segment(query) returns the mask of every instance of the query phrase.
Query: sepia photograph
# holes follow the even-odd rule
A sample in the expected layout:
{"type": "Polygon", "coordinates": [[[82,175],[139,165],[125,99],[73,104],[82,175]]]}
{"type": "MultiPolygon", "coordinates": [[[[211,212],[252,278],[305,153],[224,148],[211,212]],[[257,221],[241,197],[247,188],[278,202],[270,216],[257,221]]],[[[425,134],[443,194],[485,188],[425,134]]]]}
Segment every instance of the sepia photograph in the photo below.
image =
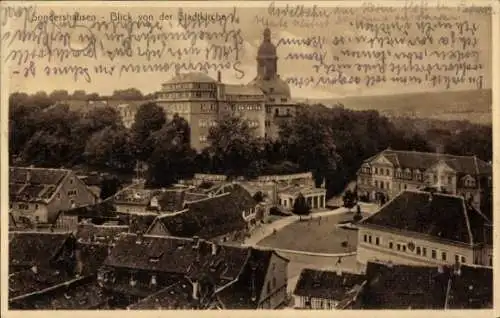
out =
{"type": "Polygon", "coordinates": [[[110,2],[1,2],[2,90],[2,153],[6,153],[1,165],[9,184],[2,184],[2,238],[9,241],[2,245],[2,305],[6,311],[104,310],[423,310],[494,309],[493,188],[493,140],[494,42],[499,33],[492,2],[434,4],[430,1],[402,1],[398,4],[355,2],[218,1],[110,2]]]}

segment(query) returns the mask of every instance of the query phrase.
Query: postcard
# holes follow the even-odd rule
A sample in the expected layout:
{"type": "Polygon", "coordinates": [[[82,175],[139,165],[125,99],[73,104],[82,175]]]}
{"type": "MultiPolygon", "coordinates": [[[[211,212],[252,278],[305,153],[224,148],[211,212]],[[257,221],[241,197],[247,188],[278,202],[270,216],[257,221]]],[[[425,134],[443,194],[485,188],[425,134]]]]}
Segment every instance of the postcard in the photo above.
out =
{"type": "Polygon", "coordinates": [[[474,315],[493,316],[494,304],[494,180],[493,131],[498,118],[494,69],[498,70],[498,3],[479,1],[473,3],[417,1],[383,2],[190,1],[93,3],[93,2],[2,2],[0,16],[2,48],[2,313],[11,316],[49,313],[93,315],[119,310],[132,315],[147,310],[193,310],[254,315],[253,311],[305,315],[312,309],[319,314],[377,314],[455,314],[467,308],[474,315]]]}

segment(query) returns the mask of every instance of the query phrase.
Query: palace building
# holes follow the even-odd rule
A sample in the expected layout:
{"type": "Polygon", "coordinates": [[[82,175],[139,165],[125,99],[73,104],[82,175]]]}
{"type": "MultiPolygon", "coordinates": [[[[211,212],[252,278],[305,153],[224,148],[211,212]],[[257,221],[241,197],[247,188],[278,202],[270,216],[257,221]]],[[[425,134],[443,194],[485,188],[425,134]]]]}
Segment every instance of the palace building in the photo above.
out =
{"type": "Polygon", "coordinates": [[[164,109],[169,120],[176,114],[186,119],[190,125],[191,133],[191,146],[199,151],[208,146],[208,136],[210,128],[214,126],[218,120],[227,115],[238,116],[248,121],[249,125],[253,128],[257,137],[270,138],[277,138],[280,122],[292,118],[296,111],[296,105],[292,103],[290,89],[286,82],[278,76],[276,47],[271,41],[271,34],[269,29],[265,29],[262,43],[258,51],[257,60],[257,75],[251,82],[245,85],[224,84],[219,71],[217,80],[203,73],[196,72],[179,74],[163,84],[161,89],[157,94],[156,103],[164,109]]]}
{"type": "Polygon", "coordinates": [[[415,190],[433,187],[450,194],[454,194],[462,196],[476,208],[489,215],[491,211],[482,211],[481,206],[481,201],[487,192],[492,190],[492,165],[474,156],[458,156],[446,154],[411,151],[400,151],[387,149],[363,162],[357,176],[357,185],[358,197],[364,200],[385,202],[391,199],[404,190],[415,190]]]}

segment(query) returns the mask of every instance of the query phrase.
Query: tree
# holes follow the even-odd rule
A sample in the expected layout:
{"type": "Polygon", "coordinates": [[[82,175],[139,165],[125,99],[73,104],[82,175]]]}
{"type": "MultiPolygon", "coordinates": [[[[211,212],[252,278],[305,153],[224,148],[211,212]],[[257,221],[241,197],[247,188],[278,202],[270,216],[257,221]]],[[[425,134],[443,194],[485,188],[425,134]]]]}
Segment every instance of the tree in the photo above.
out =
{"type": "Polygon", "coordinates": [[[50,93],[49,98],[55,102],[57,102],[64,101],[70,99],[70,96],[67,90],[54,90],[54,91],[50,93]]]}
{"type": "Polygon", "coordinates": [[[190,147],[189,140],[189,126],[183,117],[174,116],[173,120],[167,124],[161,129],[153,133],[148,142],[152,148],[151,154],[148,160],[148,170],[147,185],[157,187],[166,187],[178,181],[179,179],[191,176],[194,172],[196,152],[190,147]]]}
{"type": "Polygon", "coordinates": [[[210,143],[208,150],[215,172],[222,173],[232,177],[239,176],[253,176],[260,173],[260,163],[256,162],[262,160],[263,148],[263,141],[254,136],[253,129],[248,124],[248,122],[238,117],[227,116],[217,121],[217,125],[211,128],[207,138],[210,143]]]}
{"type": "Polygon", "coordinates": [[[349,210],[353,208],[356,204],[356,194],[352,191],[349,188],[345,193],[343,197],[344,208],[345,207],[349,209],[349,210]]]}
{"type": "Polygon", "coordinates": [[[9,113],[9,155],[11,159],[18,155],[23,149],[25,145],[35,132],[34,119],[38,109],[34,107],[21,104],[15,104],[10,106],[9,113]]]}
{"type": "Polygon", "coordinates": [[[144,97],[141,91],[135,88],[129,88],[127,89],[119,90],[115,90],[112,95],[110,99],[119,100],[140,100],[144,99],[144,97]]]}
{"type": "Polygon", "coordinates": [[[321,182],[322,179],[335,172],[338,168],[338,164],[341,158],[337,152],[333,131],[328,118],[327,114],[319,113],[315,113],[305,110],[299,113],[291,122],[286,122],[281,126],[280,137],[284,144],[286,156],[292,161],[296,162],[304,169],[312,172],[317,182],[321,182]]]}
{"type": "Polygon", "coordinates": [[[260,191],[256,192],[253,196],[254,200],[258,203],[260,203],[264,201],[264,194],[260,191]]]}
{"type": "Polygon", "coordinates": [[[299,193],[295,200],[292,211],[292,213],[300,216],[304,215],[308,215],[310,213],[311,207],[308,205],[306,200],[302,193],[299,193]]]}
{"type": "Polygon", "coordinates": [[[131,138],[129,133],[123,126],[115,127],[110,126],[96,132],[95,132],[87,142],[84,155],[88,163],[99,168],[106,168],[126,170],[132,169],[134,160],[131,145],[131,138]]]}
{"type": "Polygon", "coordinates": [[[83,100],[81,101],[87,100],[87,94],[85,90],[75,90],[72,95],[71,98],[71,99],[76,100],[83,100]]]}
{"type": "Polygon", "coordinates": [[[121,186],[120,182],[116,176],[111,176],[113,177],[105,177],[101,180],[101,184],[100,199],[104,200],[116,194],[120,188],[121,186]]]}
{"type": "Polygon", "coordinates": [[[133,139],[136,149],[136,154],[139,159],[145,161],[150,155],[152,151],[151,144],[149,144],[151,134],[161,129],[164,125],[166,121],[166,116],[164,110],[155,103],[147,103],[140,106],[135,116],[135,121],[131,128],[133,139]]]}
{"type": "Polygon", "coordinates": [[[353,217],[353,221],[356,222],[360,221],[363,217],[362,217],[360,205],[358,203],[357,208],[357,210],[355,215],[353,217]]]}
{"type": "MultiPolygon", "coordinates": [[[[121,117],[116,109],[111,107],[100,107],[90,110],[87,114],[82,114],[77,122],[75,122],[72,128],[72,133],[75,137],[75,142],[73,146],[75,153],[81,154],[85,152],[88,142],[94,134],[107,128],[110,128],[115,131],[119,131],[123,130],[121,117]]],[[[127,142],[131,143],[131,139],[127,142]]]]}
{"type": "Polygon", "coordinates": [[[79,117],[78,113],[69,110],[67,106],[59,105],[41,112],[38,112],[33,119],[34,131],[36,131],[27,143],[22,152],[22,156],[23,160],[29,163],[42,166],[53,167],[67,166],[71,164],[76,156],[81,156],[81,153],[75,154],[74,150],[75,138],[79,137],[72,134],[72,124],[78,121],[79,117]]]}

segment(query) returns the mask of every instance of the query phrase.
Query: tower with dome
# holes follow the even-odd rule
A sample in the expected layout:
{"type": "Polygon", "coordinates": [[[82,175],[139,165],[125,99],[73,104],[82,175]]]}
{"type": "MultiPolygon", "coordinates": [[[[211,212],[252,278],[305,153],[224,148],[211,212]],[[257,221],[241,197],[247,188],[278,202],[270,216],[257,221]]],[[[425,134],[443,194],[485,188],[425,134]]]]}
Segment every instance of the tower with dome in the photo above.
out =
{"type": "Polygon", "coordinates": [[[266,135],[270,138],[277,138],[279,131],[279,124],[281,121],[288,120],[296,114],[296,105],[292,102],[290,88],[288,84],[282,79],[278,73],[278,59],[276,46],[272,42],[270,29],[266,28],[263,33],[263,40],[258,50],[256,59],[257,63],[257,76],[248,84],[258,86],[265,96],[266,120],[266,135]]]}
{"type": "Polygon", "coordinates": [[[272,42],[270,29],[266,28],[263,33],[263,40],[259,48],[256,59],[257,75],[251,82],[245,85],[223,84],[220,71],[215,79],[202,72],[194,72],[178,74],[164,84],[158,93],[155,102],[164,109],[169,119],[176,114],[185,118],[190,125],[191,139],[191,146],[199,152],[209,144],[207,139],[210,128],[216,125],[217,120],[228,114],[243,117],[254,130],[256,137],[277,139],[280,121],[289,120],[295,115],[296,107],[291,101],[291,95],[289,85],[278,75],[278,59],[276,47],[272,42]]]}

